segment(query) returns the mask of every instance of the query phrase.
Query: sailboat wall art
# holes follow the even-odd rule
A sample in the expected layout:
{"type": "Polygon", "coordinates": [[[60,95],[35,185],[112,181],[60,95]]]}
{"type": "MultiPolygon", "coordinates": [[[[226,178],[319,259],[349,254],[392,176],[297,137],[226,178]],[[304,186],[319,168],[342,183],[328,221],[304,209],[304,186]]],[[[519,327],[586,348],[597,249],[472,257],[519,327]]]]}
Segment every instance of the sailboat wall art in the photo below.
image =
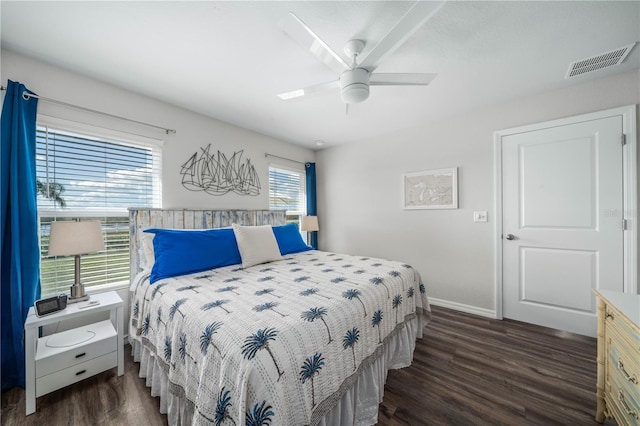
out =
{"type": "Polygon", "coordinates": [[[210,144],[195,153],[181,166],[182,184],[185,188],[191,191],[203,191],[210,195],[219,196],[232,192],[241,195],[255,196],[260,194],[261,187],[259,177],[250,159],[243,157],[243,150],[236,151],[229,157],[219,151],[212,153],[210,144]]]}

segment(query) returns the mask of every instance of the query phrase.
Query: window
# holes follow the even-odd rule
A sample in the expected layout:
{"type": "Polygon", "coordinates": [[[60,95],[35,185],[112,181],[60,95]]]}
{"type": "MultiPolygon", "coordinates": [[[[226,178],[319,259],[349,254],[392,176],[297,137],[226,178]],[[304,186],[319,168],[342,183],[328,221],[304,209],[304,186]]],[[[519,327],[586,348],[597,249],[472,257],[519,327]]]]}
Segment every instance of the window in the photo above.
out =
{"type": "Polygon", "coordinates": [[[116,138],[97,136],[39,124],[36,131],[36,172],[38,191],[38,211],[40,223],[41,255],[41,283],[43,295],[59,292],[68,292],[74,280],[74,256],[52,257],[47,256],[51,221],[100,219],[105,240],[105,251],[83,255],[81,262],[81,275],[83,283],[89,292],[92,286],[128,284],[129,278],[130,259],[129,252],[129,218],[128,207],[160,207],[160,142],[132,140],[126,140],[120,135],[116,138]]]}
{"type": "Polygon", "coordinates": [[[270,166],[269,171],[269,208],[275,210],[286,210],[287,214],[287,223],[293,222],[299,224],[301,216],[306,214],[306,208],[305,173],[304,169],[301,170],[287,169],[280,166],[270,166]]]}

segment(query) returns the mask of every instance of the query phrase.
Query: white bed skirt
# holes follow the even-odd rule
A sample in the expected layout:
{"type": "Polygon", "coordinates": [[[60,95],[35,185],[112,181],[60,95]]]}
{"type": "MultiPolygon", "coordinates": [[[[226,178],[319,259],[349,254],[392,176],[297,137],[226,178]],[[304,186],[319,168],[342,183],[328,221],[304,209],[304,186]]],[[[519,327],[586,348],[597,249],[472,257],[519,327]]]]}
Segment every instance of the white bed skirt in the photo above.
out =
{"type": "MultiPolygon", "coordinates": [[[[320,421],[320,426],[349,425],[365,426],[377,424],[378,407],[382,400],[388,370],[401,368],[409,366],[412,362],[416,339],[423,337],[423,327],[427,324],[424,316],[418,315],[406,322],[404,327],[385,341],[383,351],[379,357],[362,366],[358,377],[353,385],[347,388],[338,402],[320,421]]],[[[194,413],[194,404],[179,393],[173,393],[166,373],[157,362],[153,354],[136,340],[130,339],[134,361],[140,363],[139,377],[146,378],[146,385],[151,388],[151,396],[160,396],[160,412],[168,415],[168,425],[191,425],[194,413]]]]}

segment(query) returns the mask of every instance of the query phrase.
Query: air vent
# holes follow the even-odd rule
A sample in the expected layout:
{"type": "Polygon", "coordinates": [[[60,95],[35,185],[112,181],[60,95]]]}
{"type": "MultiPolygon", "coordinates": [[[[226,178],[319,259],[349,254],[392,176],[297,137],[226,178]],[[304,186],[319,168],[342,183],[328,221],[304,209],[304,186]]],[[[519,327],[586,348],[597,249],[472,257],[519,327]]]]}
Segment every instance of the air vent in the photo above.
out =
{"type": "Polygon", "coordinates": [[[576,76],[610,67],[621,64],[635,45],[637,43],[632,43],[632,44],[609,51],[592,57],[577,61],[571,63],[567,72],[565,79],[576,76]]]}

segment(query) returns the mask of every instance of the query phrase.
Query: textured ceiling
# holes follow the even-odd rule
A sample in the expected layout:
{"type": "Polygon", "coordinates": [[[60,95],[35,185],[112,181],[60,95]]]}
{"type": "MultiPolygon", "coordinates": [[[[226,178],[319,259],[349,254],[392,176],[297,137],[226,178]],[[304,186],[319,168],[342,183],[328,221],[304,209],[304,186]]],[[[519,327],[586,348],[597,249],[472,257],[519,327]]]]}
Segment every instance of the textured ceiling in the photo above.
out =
{"type": "Polygon", "coordinates": [[[275,96],[279,93],[332,80],[339,77],[282,33],[282,21],[290,10],[297,14],[339,54],[348,39],[359,38],[368,41],[363,56],[375,45],[411,6],[412,2],[329,2],[239,1],[217,2],[80,2],[1,2],[2,47],[136,92],[290,142],[313,148],[317,139],[329,146],[384,134],[527,95],[555,89],[640,67],[640,49],[637,45],[623,65],[564,80],[569,63],[640,40],[640,1],[560,2],[522,2],[450,1],[382,64],[377,72],[422,72],[439,74],[430,86],[417,87],[372,87],[369,100],[351,106],[347,117],[338,92],[286,103],[275,96]]]}

